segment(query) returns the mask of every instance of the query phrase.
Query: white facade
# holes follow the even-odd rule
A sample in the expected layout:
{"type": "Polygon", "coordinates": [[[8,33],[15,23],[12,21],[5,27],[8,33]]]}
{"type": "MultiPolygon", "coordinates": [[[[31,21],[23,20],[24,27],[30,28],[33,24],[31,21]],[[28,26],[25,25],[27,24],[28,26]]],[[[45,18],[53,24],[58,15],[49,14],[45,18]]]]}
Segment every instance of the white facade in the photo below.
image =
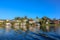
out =
{"type": "Polygon", "coordinates": [[[40,30],[40,25],[41,24],[37,23],[37,29],[40,30]]]}
{"type": "Polygon", "coordinates": [[[6,27],[5,25],[6,31],[9,31],[10,30],[12,25],[10,24],[12,23],[6,23],[6,27]]]}
{"type": "Polygon", "coordinates": [[[21,27],[23,30],[27,30],[26,25],[26,23],[21,23],[21,27]]]}
{"type": "Polygon", "coordinates": [[[19,23],[14,23],[14,27],[15,29],[19,29],[19,23]]]}

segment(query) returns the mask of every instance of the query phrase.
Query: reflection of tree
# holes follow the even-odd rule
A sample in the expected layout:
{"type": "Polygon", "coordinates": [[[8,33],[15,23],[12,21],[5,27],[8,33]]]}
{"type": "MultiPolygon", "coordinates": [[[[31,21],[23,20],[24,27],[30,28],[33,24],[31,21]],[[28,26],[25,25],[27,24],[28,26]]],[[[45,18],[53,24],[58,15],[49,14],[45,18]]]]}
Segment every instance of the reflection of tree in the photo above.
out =
{"type": "Polygon", "coordinates": [[[42,17],[41,22],[42,22],[41,25],[41,29],[44,31],[46,31],[45,25],[46,17],[44,17],[46,16],[42,17]]]}
{"type": "Polygon", "coordinates": [[[46,26],[48,26],[49,28],[50,22],[50,18],[49,18],[45,16],[43,17],[42,18],[42,30],[45,31],[49,31],[47,30],[46,30],[46,26]],[[45,23],[48,22],[48,24],[45,23]]]}
{"type": "Polygon", "coordinates": [[[29,22],[27,21],[26,25],[27,31],[26,29],[24,37],[26,37],[26,36],[29,32],[29,22]]]}
{"type": "Polygon", "coordinates": [[[14,23],[16,22],[11,22],[12,26],[12,29],[14,29],[14,23]]]}
{"type": "Polygon", "coordinates": [[[4,28],[4,22],[0,22],[0,28],[4,28]]]}

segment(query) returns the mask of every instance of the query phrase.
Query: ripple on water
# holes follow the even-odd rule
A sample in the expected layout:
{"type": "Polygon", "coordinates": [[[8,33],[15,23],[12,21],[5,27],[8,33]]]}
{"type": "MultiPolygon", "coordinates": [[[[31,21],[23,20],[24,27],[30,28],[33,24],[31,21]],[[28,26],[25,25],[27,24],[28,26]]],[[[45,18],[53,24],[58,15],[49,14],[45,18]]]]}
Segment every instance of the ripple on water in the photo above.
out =
{"type": "Polygon", "coordinates": [[[14,30],[11,30],[7,32],[3,29],[0,29],[0,40],[19,40],[23,37],[22,36],[21,34],[17,34],[14,30]]]}

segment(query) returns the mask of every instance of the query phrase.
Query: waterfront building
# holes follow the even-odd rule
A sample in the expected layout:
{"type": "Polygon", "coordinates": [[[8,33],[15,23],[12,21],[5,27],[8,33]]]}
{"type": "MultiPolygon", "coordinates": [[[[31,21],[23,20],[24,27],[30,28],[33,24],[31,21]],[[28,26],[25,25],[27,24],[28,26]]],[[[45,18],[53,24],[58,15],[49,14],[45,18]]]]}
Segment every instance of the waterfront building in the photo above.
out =
{"type": "Polygon", "coordinates": [[[29,18],[29,30],[32,31],[33,31],[33,27],[34,29],[33,24],[36,23],[34,19],[33,21],[32,17],[30,20],[29,18]]]}
{"type": "Polygon", "coordinates": [[[10,21],[11,20],[6,20],[5,23],[5,27],[6,31],[9,31],[10,30],[12,25],[10,21]]]}
{"type": "MultiPolygon", "coordinates": [[[[59,20],[59,24],[60,24],[60,18],[59,20]]],[[[60,25],[59,25],[59,26],[60,26],[60,25]]]]}
{"type": "Polygon", "coordinates": [[[39,31],[40,29],[40,24],[38,24],[40,23],[36,24],[36,27],[39,31]]]}
{"type": "Polygon", "coordinates": [[[29,19],[24,18],[23,21],[23,30],[26,31],[27,29],[27,25],[26,27],[28,20],[29,19]]]}
{"type": "Polygon", "coordinates": [[[50,25],[49,27],[50,22],[47,18],[46,25],[46,30],[49,31],[50,27],[50,25]]]}
{"type": "Polygon", "coordinates": [[[55,27],[58,27],[59,25],[59,21],[58,20],[54,20],[55,27]]]}
{"type": "Polygon", "coordinates": [[[31,18],[30,20],[29,18],[29,24],[31,25],[36,22],[31,18]]]}
{"type": "Polygon", "coordinates": [[[14,20],[14,29],[18,29],[16,30],[20,29],[20,27],[21,21],[19,20],[14,20]]]}

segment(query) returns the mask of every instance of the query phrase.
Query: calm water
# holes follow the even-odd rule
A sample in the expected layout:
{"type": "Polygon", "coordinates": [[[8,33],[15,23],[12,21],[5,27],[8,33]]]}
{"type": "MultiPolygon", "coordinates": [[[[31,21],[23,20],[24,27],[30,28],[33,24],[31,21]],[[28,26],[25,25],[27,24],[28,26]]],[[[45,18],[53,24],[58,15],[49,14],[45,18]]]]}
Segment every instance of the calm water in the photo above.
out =
{"type": "Polygon", "coordinates": [[[4,29],[0,29],[0,40],[59,40],[60,38],[60,28],[59,26],[56,30],[56,32],[51,31],[53,32],[44,32],[40,31],[39,33],[36,33],[29,31],[24,32],[20,30],[16,31],[12,29],[9,31],[8,32],[4,29]]]}
{"type": "Polygon", "coordinates": [[[55,33],[60,36],[60,27],[57,27],[57,28],[55,33]]]}

